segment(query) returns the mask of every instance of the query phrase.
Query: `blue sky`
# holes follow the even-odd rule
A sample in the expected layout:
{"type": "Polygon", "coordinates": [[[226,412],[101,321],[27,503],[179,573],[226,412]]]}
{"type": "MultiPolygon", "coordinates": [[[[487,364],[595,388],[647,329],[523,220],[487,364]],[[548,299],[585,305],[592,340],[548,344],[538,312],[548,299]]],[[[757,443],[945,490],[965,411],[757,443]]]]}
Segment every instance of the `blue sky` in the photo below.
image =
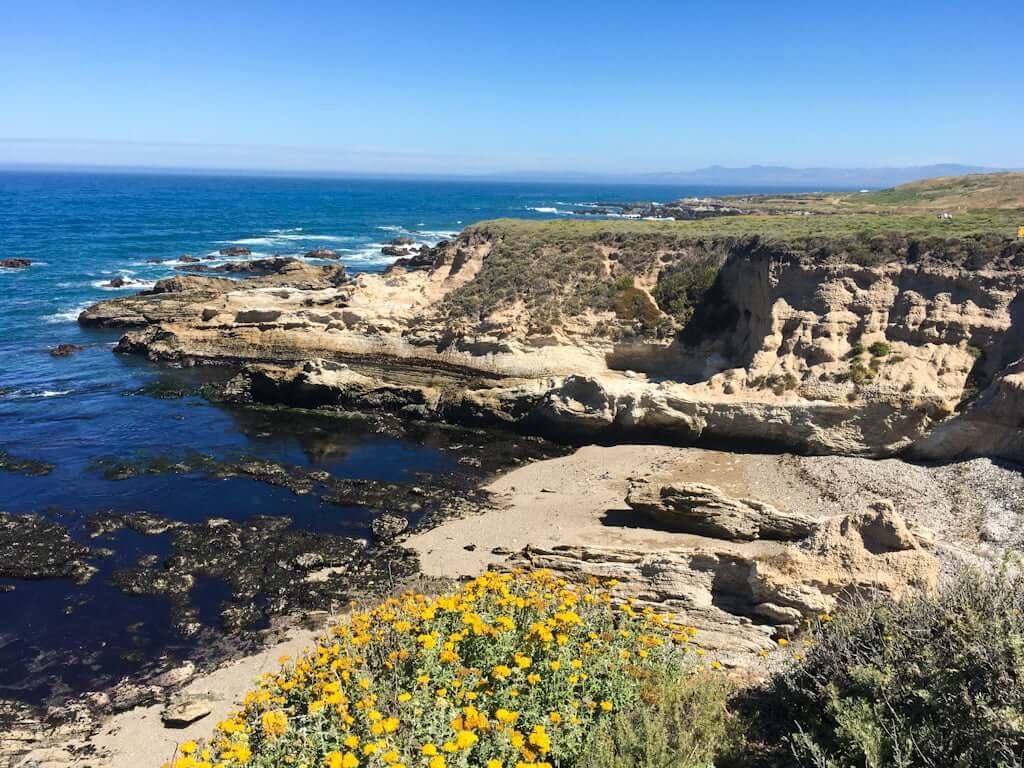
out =
{"type": "Polygon", "coordinates": [[[1012,2],[615,2],[281,2],[57,2],[0,0],[0,163],[63,163],[415,173],[568,170],[599,172],[681,170],[715,163],[853,166],[912,165],[949,161],[1008,167],[1024,167],[1024,69],[1019,52],[1024,33],[1024,12],[1012,2]]]}

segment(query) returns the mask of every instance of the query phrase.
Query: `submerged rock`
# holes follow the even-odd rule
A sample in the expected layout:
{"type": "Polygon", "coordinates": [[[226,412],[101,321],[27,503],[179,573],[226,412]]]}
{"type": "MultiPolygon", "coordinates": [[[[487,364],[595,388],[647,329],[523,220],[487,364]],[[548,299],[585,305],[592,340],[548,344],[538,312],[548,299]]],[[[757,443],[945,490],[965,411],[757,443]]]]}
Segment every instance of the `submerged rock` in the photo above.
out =
{"type": "Polygon", "coordinates": [[[15,269],[20,269],[29,267],[32,263],[29,259],[21,258],[7,258],[5,259],[0,259],[0,268],[15,269]]]}
{"type": "Polygon", "coordinates": [[[26,459],[15,456],[4,450],[0,450],[0,470],[27,476],[42,476],[50,474],[54,469],[54,465],[43,461],[32,459],[26,459]]]}
{"type": "Polygon", "coordinates": [[[31,514],[17,515],[0,511],[0,578],[29,579],[67,578],[79,583],[87,582],[95,572],[96,568],[83,561],[94,554],[90,549],[75,542],[65,527],[40,516],[31,514]]]}
{"type": "Polygon", "coordinates": [[[171,601],[174,624],[187,636],[199,629],[192,592],[201,579],[215,579],[229,586],[230,600],[218,609],[222,629],[232,632],[246,629],[270,616],[301,610],[329,609],[354,597],[386,591],[418,569],[414,553],[393,546],[368,550],[363,541],[331,534],[320,534],[293,528],[288,517],[258,517],[239,522],[214,518],[198,524],[170,523],[152,515],[103,513],[88,520],[93,536],[103,536],[124,526],[152,535],[168,532],[172,534],[170,555],[163,559],[116,571],[111,578],[116,587],[129,594],[163,596],[171,601]],[[315,579],[306,578],[311,574],[319,574],[315,579]]]}
{"type": "Polygon", "coordinates": [[[85,350],[84,346],[68,343],[62,343],[49,350],[49,354],[53,357],[68,357],[76,353],[85,350]]]}

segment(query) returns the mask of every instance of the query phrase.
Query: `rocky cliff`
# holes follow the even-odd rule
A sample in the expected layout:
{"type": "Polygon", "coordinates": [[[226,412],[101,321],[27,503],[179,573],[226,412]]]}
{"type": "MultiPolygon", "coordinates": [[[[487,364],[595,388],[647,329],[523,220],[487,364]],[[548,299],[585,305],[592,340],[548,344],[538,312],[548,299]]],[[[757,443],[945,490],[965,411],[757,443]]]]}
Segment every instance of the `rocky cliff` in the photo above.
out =
{"type": "Polygon", "coordinates": [[[881,456],[904,454],[936,459],[980,453],[1023,460],[1024,245],[1009,235],[958,222],[959,229],[940,234],[911,216],[851,223],[842,217],[779,217],[759,222],[741,216],[710,222],[491,222],[469,228],[457,238],[399,262],[385,274],[345,278],[342,269],[281,259],[247,280],[192,276],[161,282],[152,292],[103,302],[83,313],[81,323],[130,328],[117,349],[180,365],[231,364],[246,366],[231,388],[233,398],[331,408],[381,408],[417,418],[505,424],[517,429],[591,438],[600,434],[688,442],[704,439],[767,443],[806,453],[881,456]]]}

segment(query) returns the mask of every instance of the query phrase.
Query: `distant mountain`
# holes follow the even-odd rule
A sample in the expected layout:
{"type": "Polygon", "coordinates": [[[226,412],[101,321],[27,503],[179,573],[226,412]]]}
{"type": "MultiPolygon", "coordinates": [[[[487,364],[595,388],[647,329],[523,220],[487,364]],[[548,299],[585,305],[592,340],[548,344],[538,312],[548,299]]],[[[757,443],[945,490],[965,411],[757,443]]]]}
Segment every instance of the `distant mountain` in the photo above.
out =
{"type": "Polygon", "coordinates": [[[716,165],[689,171],[641,173],[598,174],[578,172],[556,172],[544,171],[494,174],[488,178],[504,181],[544,181],[562,183],[604,183],[661,184],[665,185],[769,189],[791,189],[800,191],[882,189],[932,177],[958,176],[976,173],[989,173],[1013,169],[993,168],[960,164],[936,164],[925,166],[865,168],[794,168],[782,166],[755,165],[744,167],[728,167],[716,165]]]}
{"type": "Polygon", "coordinates": [[[958,176],[975,173],[989,173],[1000,170],[1008,170],[958,164],[936,164],[926,166],[866,168],[797,168],[756,165],[738,168],[732,168],[717,165],[690,171],[644,174],[649,183],[666,184],[717,185],[730,186],[745,185],[811,188],[887,188],[930,177],[958,176]]]}

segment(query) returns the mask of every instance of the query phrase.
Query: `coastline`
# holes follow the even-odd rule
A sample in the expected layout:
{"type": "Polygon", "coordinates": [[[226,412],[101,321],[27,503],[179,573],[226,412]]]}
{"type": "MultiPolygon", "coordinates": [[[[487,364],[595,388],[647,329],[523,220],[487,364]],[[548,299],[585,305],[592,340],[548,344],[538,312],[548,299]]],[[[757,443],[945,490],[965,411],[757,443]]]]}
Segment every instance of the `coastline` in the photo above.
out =
{"type": "MultiPolygon", "coordinates": [[[[659,445],[588,446],[561,457],[530,462],[483,483],[494,504],[476,513],[448,519],[431,528],[406,535],[399,543],[418,552],[422,581],[440,586],[487,570],[528,563],[529,554],[584,548],[597,560],[601,552],[624,553],[639,548],[652,557],[672,557],[687,550],[712,551],[718,545],[740,554],[776,554],[789,545],[771,541],[731,542],[662,529],[627,504],[632,480],[657,476],[678,484],[698,481],[714,485],[731,498],[751,495],[782,510],[829,519],[829,515],[869,508],[878,499],[891,498],[914,532],[932,532],[926,548],[940,560],[942,570],[952,574],[966,563],[992,561],[999,555],[979,542],[976,530],[965,530],[956,513],[961,490],[984,485],[1007,490],[1007,504],[1002,514],[1024,515],[1024,482],[1019,469],[1003,468],[985,459],[932,467],[891,459],[882,461],[844,457],[801,457],[785,454],[743,454],[659,445]]],[[[189,676],[160,695],[160,699],[98,719],[69,739],[58,728],[14,766],[98,768],[137,768],[167,760],[178,743],[208,735],[217,721],[237,705],[261,673],[277,669],[279,656],[294,656],[310,645],[331,617],[321,613],[310,616],[306,624],[292,619],[280,627],[278,637],[261,650],[189,676]],[[167,729],[159,719],[167,698],[196,695],[209,706],[210,714],[181,729],[167,729]]],[[[743,678],[760,679],[781,657],[761,657],[743,645],[750,622],[737,614],[740,623],[719,631],[709,625],[696,639],[743,678]]],[[[982,499],[989,507],[991,518],[971,523],[981,527],[999,521],[989,499],[982,499]]],[[[604,562],[615,566],[615,556],[604,562]]]]}

